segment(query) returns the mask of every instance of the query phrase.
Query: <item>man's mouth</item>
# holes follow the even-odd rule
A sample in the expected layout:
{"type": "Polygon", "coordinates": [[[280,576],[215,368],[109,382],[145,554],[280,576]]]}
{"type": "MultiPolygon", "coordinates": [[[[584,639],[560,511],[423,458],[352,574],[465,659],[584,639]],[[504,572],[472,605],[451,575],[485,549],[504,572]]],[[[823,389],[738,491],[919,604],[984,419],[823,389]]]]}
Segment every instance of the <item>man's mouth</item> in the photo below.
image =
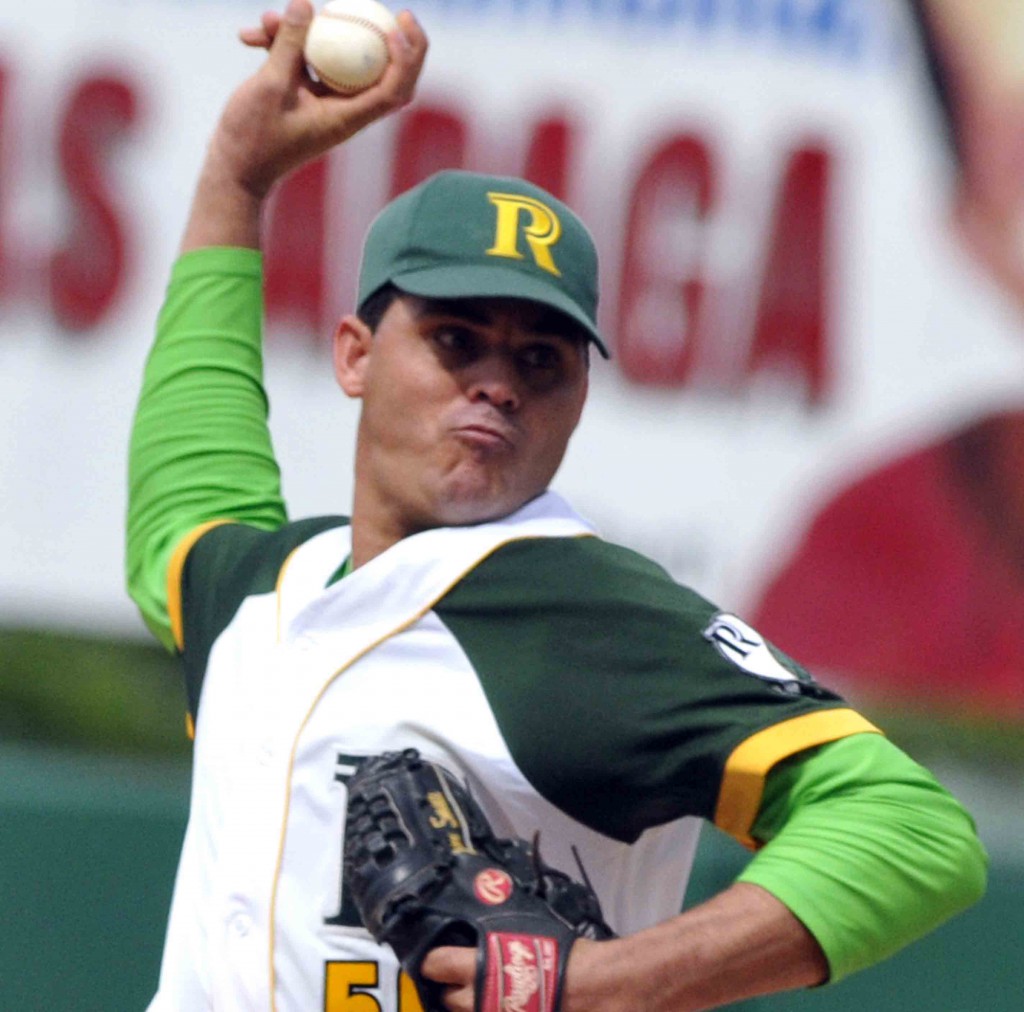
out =
{"type": "Polygon", "coordinates": [[[455,435],[462,441],[472,446],[483,449],[498,450],[512,450],[515,445],[514,433],[509,427],[479,422],[474,422],[458,426],[454,431],[455,435]]]}

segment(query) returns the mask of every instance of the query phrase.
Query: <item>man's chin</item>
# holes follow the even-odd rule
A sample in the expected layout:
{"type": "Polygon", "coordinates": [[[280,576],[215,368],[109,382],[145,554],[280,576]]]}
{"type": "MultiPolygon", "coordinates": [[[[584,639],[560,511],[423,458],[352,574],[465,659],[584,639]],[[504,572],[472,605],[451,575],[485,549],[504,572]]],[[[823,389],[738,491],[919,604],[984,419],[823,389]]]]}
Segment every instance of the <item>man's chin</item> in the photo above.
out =
{"type": "Polygon", "coordinates": [[[442,526],[469,526],[499,520],[514,513],[541,492],[531,491],[527,493],[495,495],[494,494],[473,496],[464,494],[449,500],[442,505],[439,511],[442,526]]]}

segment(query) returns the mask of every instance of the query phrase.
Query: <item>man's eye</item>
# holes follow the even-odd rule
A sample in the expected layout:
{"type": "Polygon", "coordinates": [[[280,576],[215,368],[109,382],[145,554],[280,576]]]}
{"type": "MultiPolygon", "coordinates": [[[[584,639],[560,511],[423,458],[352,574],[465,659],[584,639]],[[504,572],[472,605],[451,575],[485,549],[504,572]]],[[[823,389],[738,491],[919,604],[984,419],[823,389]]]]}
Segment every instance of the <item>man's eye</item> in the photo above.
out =
{"type": "Polygon", "coordinates": [[[433,334],[433,339],[438,346],[448,352],[463,355],[471,354],[475,347],[475,335],[465,328],[454,326],[444,326],[436,329],[433,334]]]}
{"type": "Polygon", "coordinates": [[[558,349],[552,346],[543,344],[529,346],[521,351],[519,356],[522,363],[529,368],[540,370],[549,370],[558,368],[562,362],[562,357],[558,349]]]}

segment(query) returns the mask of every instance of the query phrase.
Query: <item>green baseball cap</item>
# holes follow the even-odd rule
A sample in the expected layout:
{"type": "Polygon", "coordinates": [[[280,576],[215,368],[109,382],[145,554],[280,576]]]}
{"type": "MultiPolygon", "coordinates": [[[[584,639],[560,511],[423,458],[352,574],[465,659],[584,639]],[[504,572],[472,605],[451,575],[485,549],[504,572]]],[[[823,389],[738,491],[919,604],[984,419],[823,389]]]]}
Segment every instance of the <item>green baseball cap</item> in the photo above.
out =
{"type": "Polygon", "coordinates": [[[371,224],[364,244],[357,299],[359,306],[389,281],[406,293],[429,298],[506,297],[527,299],[557,309],[581,325],[605,359],[610,356],[595,323],[598,298],[598,265],[595,244],[583,223],[566,205],[542,189],[522,179],[450,170],[435,174],[389,203],[371,224]]]}

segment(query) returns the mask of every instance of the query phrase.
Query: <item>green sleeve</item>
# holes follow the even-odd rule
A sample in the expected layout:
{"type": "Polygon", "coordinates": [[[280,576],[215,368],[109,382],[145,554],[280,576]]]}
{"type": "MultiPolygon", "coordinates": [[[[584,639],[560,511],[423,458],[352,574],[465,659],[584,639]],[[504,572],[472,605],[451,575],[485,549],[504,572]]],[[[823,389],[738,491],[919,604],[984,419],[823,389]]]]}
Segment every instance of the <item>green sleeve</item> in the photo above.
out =
{"type": "Polygon", "coordinates": [[[986,887],[987,859],[968,812],[924,769],[880,735],[860,734],[817,748],[779,764],[768,777],[764,799],[753,836],[765,843],[739,878],[770,891],[799,918],[819,942],[829,962],[832,982],[886,958],[978,900],[986,887]]]}
{"type": "Polygon", "coordinates": [[[287,520],[267,422],[268,404],[262,381],[262,277],[260,253],[248,249],[212,248],[188,252],[176,262],[157,325],[156,339],[146,365],[131,437],[129,460],[126,563],[127,586],[151,631],[169,648],[174,648],[168,613],[167,572],[172,552],[181,539],[200,525],[215,520],[239,521],[264,530],[276,529],[287,520]]]}

